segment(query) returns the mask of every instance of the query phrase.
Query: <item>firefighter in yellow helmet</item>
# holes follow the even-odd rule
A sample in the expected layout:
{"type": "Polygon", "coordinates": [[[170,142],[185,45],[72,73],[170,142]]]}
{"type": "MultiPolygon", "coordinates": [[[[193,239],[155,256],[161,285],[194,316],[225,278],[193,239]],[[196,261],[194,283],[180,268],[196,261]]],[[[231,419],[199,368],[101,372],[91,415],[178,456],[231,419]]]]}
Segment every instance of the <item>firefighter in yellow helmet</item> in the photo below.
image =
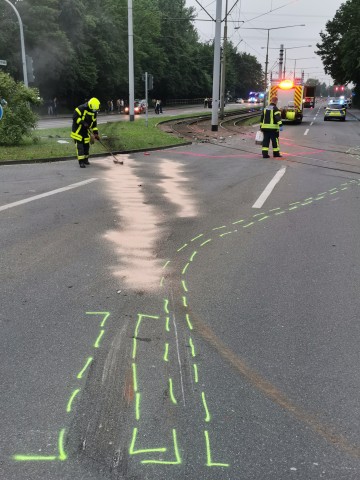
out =
{"type": "Polygon", "coordinates": [[[90,143],[93,143],[93,139],[100,140],[97,124],[97,113],[100,107],[100,102],[97,98],[93,97],[85,103],[79,106],[74,110],[72,127],[71,138],[73,138],[76,144],[77,150],[77,156],[80,168],[84,168],[91,163],[89,163],[89,157],[90,143]]]}

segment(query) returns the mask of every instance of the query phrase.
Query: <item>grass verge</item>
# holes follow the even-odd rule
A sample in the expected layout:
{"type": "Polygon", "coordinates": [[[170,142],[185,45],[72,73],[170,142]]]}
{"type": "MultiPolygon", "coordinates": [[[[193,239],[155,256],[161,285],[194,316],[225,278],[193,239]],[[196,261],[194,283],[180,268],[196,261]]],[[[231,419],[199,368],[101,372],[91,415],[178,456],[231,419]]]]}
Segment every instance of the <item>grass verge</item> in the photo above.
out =
{"type": "MultiPolygon", "coordinates": [[[[147,127],[145,118],[136,118],[136,121],[132,122],[125,121],[111,122],[99,125],[100,134],[102,138],[102,142],[107,145],[109,150],[116,151],[138,150],[169,146],[175,146],[185,142],[183,139],[170,134],[157,127],[159,120],[158,118],[149,118],[147,127]]],[[[0,149],[0,162],[57,158],[76,157],[76,151],[74,141],[69,137],[71,129],[71,119],[69,119],[69,127],[35,130],[30,138],[26,138],[19,146],[2,146],[0,149]],[[61,143],[66,141],[69,143],[61,143]]],[[[103,146],[96,142],[89,151],[93,154],[100,154],[106,152],[103,146]]],[[[173,120],[176,117],[162,117],[160,121],[173,120]]]]}

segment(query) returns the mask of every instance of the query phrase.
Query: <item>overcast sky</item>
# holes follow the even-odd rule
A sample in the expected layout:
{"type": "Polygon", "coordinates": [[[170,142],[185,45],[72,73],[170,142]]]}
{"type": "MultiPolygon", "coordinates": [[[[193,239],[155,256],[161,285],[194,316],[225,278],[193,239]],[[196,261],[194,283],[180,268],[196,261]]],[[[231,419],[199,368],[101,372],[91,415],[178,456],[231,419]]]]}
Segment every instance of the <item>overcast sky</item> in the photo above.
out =
{"type": "MultiPolygon", "coordinates": [[[[300,76],[300,70],[304,69],[305,77],[317,78],[321,81],[332,84],[331,78],[325,75],[320,57],[315,54],[316,44],[320,39],[319,32],[325,29],[326,22],[331,19],[344,0],[227,0],[228,4],[228,29],[228,37],[240,52],[244,52],[254,55],[262,65],[265,71],[265,65],[267,38],[267,31],[245,29],[250,27],[269,28],[305,24],[305,27],[294,27],[275,30],[270,31],[269,50],[269,71],[273,68],[273,74],[277,77],[278,67],[273,67],[278,59],[280,45],[283,44],[286,49],[286,70],[288,75],[292,75],[296,64],[296,76],[300,76]],[[306,45],[312,45],[312,47],[302,47],[306,45]]],[[[195,7],[197,14],[197,19],[194,24],[202,41],[213,40],[215,32],[215,23],[208,17],[216,18],[216,0],[186,0],[186,5],[195,7]]],[[[226,0],[222,0],[224,19],[226,0]]]]}

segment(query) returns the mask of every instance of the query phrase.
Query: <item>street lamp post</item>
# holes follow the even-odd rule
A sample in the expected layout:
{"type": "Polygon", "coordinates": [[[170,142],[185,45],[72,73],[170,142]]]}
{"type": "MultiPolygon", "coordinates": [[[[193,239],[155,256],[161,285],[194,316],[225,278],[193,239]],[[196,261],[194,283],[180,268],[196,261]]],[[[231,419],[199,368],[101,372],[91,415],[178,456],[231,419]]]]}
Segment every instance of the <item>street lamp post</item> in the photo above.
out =
{"type": "Polygon", "coordinates": [[[271,30],[275,30],[280,29],[289,28],[301,26],[305,26],[305,24],[297,24],[295,25],[291,25],[278,27],[268,28],[248,27],[242,28],[242,29],[263,30],[267,31],[267,44],[266,51],[265,72],[265,92],[268,84],[267,80],[268,66],[268,60],[269,40],[269,34],[271,30]]]}
{"type": "Polygon", "coordinates": [[[15,12],[18,19],[20,30],[21,53],[22,59],[23,74],[24,84],[27,88],[28,86],[28,79],[26,61],[25,46],[23,28],[23,24],[19,13],[15,6],[8,0],[5,0],[12,8],[15,12]]]}

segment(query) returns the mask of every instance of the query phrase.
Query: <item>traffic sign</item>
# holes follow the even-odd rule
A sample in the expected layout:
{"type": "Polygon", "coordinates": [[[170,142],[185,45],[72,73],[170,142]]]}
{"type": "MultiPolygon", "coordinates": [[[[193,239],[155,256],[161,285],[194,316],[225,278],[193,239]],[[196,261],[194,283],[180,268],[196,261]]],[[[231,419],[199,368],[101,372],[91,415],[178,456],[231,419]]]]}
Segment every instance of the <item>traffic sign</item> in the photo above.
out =
{"type": "Polygon", "coordinates": [[[3,66],[7,66],[7,61],[5,60],[0,60],[0,65],[3,66]]]}

